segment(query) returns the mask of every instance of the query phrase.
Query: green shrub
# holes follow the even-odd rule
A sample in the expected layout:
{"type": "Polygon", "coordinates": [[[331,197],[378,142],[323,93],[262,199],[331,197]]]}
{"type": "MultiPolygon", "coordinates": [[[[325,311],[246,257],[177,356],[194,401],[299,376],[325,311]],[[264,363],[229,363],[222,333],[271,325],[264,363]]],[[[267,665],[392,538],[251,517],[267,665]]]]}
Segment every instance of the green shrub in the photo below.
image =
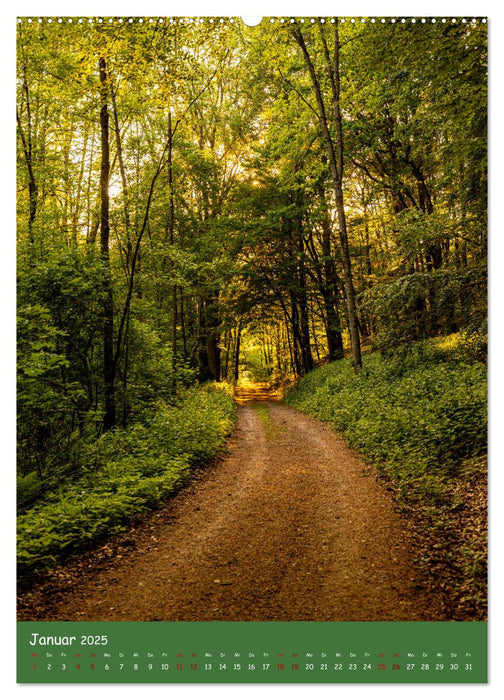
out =
{"type": "Polygon", "coordinates": [[[135,424],[126,430],[115,430],[105,434],[86,454],[87,475],[74,481],[65,481],[55,490],[18,518],[18,569],[21,579],[53,565],[61,555],[75,550],[90,542],[119,531],[137,514],[156,507],[180,486],[190,469],[196,465],[205,463],[223,449],[235,418],[235,408],[231,390],[224,385],[215,384],[184,391],[176,406],[159,403],[150,421],[135,424]]]}
{"type": "Polygon", "coordinates": [[[377,463],[397,484],[403,493],[409,493],[410,498],[429,497],[434,501],[441,496],[443,479],[455,475],[457,467],[463,459],[485,453],[487,444],[487,401],[486,368],[480,363],[470,364],[457,359],[453,348],[444,349],[436,340],[412,345],[409,352],[402,350],[387,354],[374,353],[364,357],[362,371],[356,376],[349,360],[337,361],[310,373],[289,392],[285,400],[289,405],[329,422],[344,433],[351,447],[357,448],[367,460],[377,463]]]}

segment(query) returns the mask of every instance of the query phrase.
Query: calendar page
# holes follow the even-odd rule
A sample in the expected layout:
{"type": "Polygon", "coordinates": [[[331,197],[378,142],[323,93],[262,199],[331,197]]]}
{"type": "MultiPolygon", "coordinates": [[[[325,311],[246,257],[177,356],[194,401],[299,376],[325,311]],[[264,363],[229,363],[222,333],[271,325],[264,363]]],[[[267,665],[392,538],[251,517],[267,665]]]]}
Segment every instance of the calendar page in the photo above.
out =
{"type": "Polygon", "coordinates": [[[302,16],[21,16],[16,19],[17,237],[17,683],[482,684],[487,683],[487,21],[482,16],[310,16],[302,16]]]}

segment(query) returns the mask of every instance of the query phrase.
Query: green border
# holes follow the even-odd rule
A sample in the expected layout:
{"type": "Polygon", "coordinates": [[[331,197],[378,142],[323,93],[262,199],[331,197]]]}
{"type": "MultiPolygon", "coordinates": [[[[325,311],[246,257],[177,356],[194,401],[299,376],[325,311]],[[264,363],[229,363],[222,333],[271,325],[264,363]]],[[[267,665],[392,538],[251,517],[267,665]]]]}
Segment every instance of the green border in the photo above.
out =
{"type": "Polygon", "coordinates": [[[17,627],[17,679],[19,683],[391,683],[487,683],[487,622],[18,622],[17,627]]]}

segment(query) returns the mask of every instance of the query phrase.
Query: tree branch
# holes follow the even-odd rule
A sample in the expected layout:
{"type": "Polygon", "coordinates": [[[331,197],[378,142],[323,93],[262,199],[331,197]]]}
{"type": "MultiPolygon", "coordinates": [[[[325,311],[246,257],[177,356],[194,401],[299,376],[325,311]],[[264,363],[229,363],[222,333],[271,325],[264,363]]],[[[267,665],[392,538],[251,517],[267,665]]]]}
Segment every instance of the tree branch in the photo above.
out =
{"type": "Polygon", "coordinates": [[[317,119],[320,119],[320,116],[318,112],[308,101],[302,94],[283,74],[280,68],[277,69],[281,77],[288,86],[292,89],[317,117],[317,119]]]}

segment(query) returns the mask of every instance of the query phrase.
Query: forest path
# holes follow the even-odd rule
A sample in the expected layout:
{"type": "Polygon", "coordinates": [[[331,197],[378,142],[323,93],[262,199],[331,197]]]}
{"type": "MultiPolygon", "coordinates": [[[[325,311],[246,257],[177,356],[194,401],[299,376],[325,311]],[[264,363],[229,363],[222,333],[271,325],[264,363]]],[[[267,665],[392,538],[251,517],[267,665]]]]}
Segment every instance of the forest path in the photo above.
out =
{"type": "Polygon", "coordinates": [[[324,424],[278,402],[265,400],[241,404],[238,423],[231,439],[229,453],[210,467],[198,471],[189,482],[165,507],[128,532],[130,549],[104,550],[60,568],[51,581],[23,596],[19,611],[21,619],[86,620],[257,620],[437,620],[435,601],[429,600],[411,563],[413,546],[406,524],[394,510],[391,495],[354,452],[324,424]]]}

